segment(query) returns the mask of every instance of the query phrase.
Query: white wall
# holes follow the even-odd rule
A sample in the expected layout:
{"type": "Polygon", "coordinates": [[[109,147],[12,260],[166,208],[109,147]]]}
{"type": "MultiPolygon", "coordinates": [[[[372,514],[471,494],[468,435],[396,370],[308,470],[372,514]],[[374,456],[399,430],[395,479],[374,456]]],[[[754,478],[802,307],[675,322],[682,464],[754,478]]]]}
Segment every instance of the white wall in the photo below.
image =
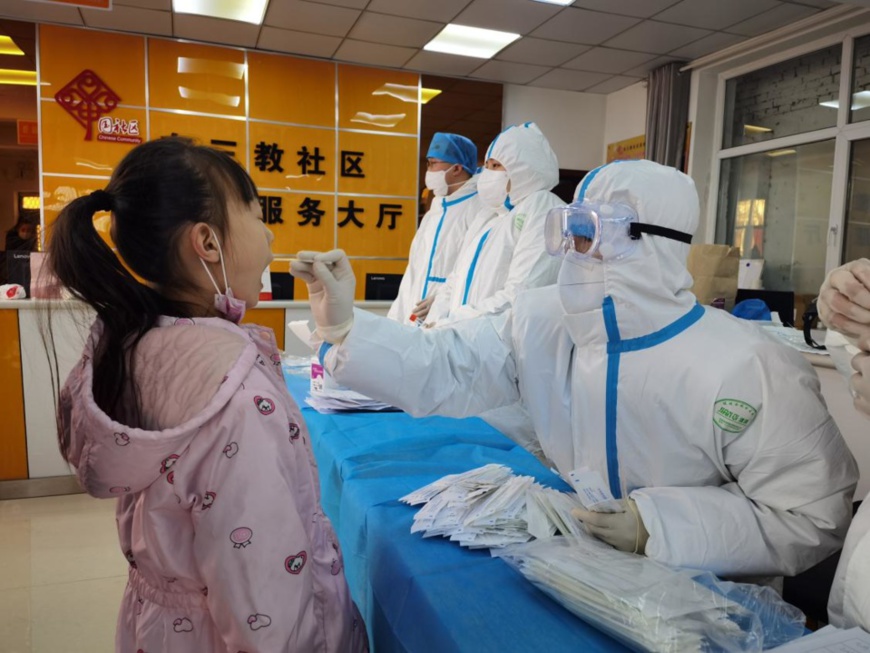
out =
{"type": "Polygon", "coordinates": [[[606,96],[605,119],[602,159],[606,160],[607,145],[616,142],[646,134],[646,122],[647,83],[643,81],[606,96]]]}
{"type": "Polygon", "coordinates": [[[604,162],[602,154],[604,133],[606,96],[601,95],[505,84],[503,99],[503,126],[531,121],[536,122],[548,139],[558,158],[561,169],[590,170],[604,162]]]}

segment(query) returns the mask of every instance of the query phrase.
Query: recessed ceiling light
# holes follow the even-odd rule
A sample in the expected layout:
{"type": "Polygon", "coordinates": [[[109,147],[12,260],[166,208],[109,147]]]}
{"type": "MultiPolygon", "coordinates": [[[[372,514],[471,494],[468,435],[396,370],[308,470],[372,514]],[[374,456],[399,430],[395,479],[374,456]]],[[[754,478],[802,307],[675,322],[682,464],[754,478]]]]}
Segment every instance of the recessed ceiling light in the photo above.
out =
{"type": "Polygon", "coordinates": [[[36,85],[37,81],[36,71],[4,69],[0,69],[0,84],[19,85],[36,85]]]}
{"type": "Polygon", "coordinates": [[[262,24],[268,0],[173,0],[172,4],[174,12],[184,14],[192,14],[255,24],[262,24]]]}
{"type": "Polygon", "coordinates": [[[24,52],[14,42],[11,37],[4,35],[0,35],[0,54],[18,56],[23,56],[24,52]]]}
{"type": "Polygon", "coordinates": [[[453,24],[448,24],[437,36],[424,46],[424,50],[486,59],[490,58],[509,44],[522,36],[518,34],[453,24]]]}
{"type": "Polygon", "coordinates": [[[563,6],[567,6],[573,4],[574,0],[534,0],[534,1],[542,3],[559,5],[563,6]]]}

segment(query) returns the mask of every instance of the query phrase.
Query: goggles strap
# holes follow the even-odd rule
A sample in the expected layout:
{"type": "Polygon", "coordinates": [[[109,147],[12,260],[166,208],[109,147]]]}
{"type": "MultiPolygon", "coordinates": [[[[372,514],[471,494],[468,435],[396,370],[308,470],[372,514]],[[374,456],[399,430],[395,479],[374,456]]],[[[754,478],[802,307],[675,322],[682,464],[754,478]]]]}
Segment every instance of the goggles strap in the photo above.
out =
{"type": "Polygon", "coordinates": [[[693,236],[687,233],[648,223],[632,222],[629,228],[629,234],[632,239],[636,240],[640,238],[642,233],[659,236],[667,238],[688,244],[691,244],[693,236]]]}

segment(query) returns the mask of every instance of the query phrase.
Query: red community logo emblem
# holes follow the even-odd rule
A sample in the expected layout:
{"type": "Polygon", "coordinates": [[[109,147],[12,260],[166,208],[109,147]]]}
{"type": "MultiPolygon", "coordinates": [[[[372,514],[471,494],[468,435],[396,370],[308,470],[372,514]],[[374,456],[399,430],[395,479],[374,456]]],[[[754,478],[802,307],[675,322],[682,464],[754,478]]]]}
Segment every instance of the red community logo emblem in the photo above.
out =
{"type": "Polygon", "coordinates": [[[138,120],[111,119],[107,117],[120,103],[121,99],[93,70],[84,70],[55,94],[55,100],[86,130],[85,141],[93,141],[94,123],[98,125],[98,140],[115,142],[142,143],[138,120]]]}

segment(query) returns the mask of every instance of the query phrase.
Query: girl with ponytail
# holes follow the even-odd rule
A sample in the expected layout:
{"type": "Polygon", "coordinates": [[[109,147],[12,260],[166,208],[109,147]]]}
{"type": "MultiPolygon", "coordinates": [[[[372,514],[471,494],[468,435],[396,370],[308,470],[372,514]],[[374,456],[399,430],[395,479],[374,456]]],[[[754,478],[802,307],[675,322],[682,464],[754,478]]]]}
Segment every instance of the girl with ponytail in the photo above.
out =
{"type": "Polygon", "coordinates": [[[271,261],[271,234],[262,223],[256,188],[245,170],[225,153],[179,138],[166,138],[139,145],[120,162],[106,188],[70,202],[56,219],[48,246],[50,266],[66,289],[97,312],[86,347],[60,393],[58,415],[60,452],[75,468],[79,482],[91,496],[116,499],[120,546],[131,567],[119,617],[115,646],[118,652],[291,651],[361,651],[366,649],[366,633],[347,591],[337,539],[319,504],[318,479],[302,415],[284,386],[274,334],[266,328],[239,324],[245,309],[257,304],[263,273],[271,261]],[[97,211],[110,211],[115,254],[94,228],[93,216],[97,211]]]}

